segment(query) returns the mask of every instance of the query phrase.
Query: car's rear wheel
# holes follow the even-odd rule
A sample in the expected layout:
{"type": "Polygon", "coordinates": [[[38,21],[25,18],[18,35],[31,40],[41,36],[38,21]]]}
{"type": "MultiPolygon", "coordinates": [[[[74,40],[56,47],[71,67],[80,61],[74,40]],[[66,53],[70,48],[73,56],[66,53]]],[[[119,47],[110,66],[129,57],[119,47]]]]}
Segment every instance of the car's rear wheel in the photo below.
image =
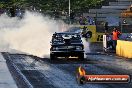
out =
{"type": "Polygon", "coordinates": [[[79,57],[79,60],[83,61],[84,59],[84,53],[80,53],[82,54],[79,54],[78,59],[79,57]]]}

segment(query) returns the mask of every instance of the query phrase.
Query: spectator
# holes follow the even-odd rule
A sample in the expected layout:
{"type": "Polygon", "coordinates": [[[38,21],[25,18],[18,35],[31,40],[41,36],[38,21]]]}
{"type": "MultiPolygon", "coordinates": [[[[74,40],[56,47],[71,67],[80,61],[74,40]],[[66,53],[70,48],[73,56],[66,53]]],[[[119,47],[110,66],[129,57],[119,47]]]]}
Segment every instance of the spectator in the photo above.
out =
{"type": "Polygon", "coordinates": [[[121,36],[120,30],[119,32],[115,26],[112,33],[113,46],[113,49],[116,50],[117,41],[119,37],[120,34],[121,36]]]}
{"type": "Polygon", "coordinates": [[[86,25],[86,18],[82,16],[81,16],[79,20],[80,25],[86,25]]]}
{"type": "Polygon", "coordinates": [[[82,25],[83,25],[83,20],[82,15],[79,19],[79,24],[82,25]]]}
{"type": "Polygon", "coordinates": [[[86,17],[87,21],[88,26],[90,23],[90,17],[88,16],[86,17]]]}
{"type": "Polygon", "coordinates": [[[108,34],[106,34],[107,42],[107,47],[108,49],[112,49],[113,47],[112,39],[110,35],[108,34]]]}

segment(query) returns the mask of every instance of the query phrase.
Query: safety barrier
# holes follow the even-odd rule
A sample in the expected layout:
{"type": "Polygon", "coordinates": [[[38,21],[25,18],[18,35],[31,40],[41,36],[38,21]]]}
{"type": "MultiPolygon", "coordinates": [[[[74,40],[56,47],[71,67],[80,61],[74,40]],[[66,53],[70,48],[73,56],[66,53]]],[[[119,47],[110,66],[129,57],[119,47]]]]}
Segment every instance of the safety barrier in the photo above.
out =
{"type": "Polygon", "coordinates": [[[117,55],[122,56],[127,58],[131,58],[132,60],[132,41],[129,41],[117,40],[116,53],[117,55]]]}

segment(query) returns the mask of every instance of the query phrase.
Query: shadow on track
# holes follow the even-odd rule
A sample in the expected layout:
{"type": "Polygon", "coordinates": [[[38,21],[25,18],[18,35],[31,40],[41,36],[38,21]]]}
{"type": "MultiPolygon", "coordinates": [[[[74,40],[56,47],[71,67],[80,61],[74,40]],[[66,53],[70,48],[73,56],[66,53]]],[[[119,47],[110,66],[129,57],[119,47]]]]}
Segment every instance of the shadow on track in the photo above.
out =
{"type": "Polygon", "coordinates": [[[69,58],[68,59],[64,58],[62,60],[62,58],[54,60],[50,60],[50,58],[43,58],[40,60],[45,61],[51,64],[95,64],[102,63],[100,61],[90,60],[85,58],[85,60],[81,61],[75,58],[71,58],[73,59],[69,58]]]}
{"type": "Polygon", "coordinates": [[[82,61],[81,61],[76,58],[59,58],[55,60],[51,60],[50,58],[41,58],[36,56],[24,54],[19,54],[15,53],[17,54],[13,54],[6,52],[1,52],[3,53],[7,53],[11,56],[15,56],[16,57],[20,56],[25,57],[27,56],[32,58],[33,59],[37,61],[42,61],[52,64],[101,64],[102,63],[103,65],[104,62],[97,60],[92,60],[88,58],[86,58],[82,61]]]}

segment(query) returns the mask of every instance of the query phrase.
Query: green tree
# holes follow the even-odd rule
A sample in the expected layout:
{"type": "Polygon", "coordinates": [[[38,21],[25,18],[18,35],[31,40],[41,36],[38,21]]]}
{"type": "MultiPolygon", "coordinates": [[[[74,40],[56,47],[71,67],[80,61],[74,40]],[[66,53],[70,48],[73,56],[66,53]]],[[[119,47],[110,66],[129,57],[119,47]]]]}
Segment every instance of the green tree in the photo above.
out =
{"type": "MultiPolygon", "coordinates": [[[[68,10],[68,4],[69,0],[0,0],[0,7],[15,6],[19,6],[26,7],[33,6],[37,8],[40,8],[44,10],[57,10],[61,11],[64,10],[68,10]]],[[[99,4],[103,1],[105,0],[71,0],[71,9],[77,11],[83,11],[95,6],[98,4],[99,4]]]]}

